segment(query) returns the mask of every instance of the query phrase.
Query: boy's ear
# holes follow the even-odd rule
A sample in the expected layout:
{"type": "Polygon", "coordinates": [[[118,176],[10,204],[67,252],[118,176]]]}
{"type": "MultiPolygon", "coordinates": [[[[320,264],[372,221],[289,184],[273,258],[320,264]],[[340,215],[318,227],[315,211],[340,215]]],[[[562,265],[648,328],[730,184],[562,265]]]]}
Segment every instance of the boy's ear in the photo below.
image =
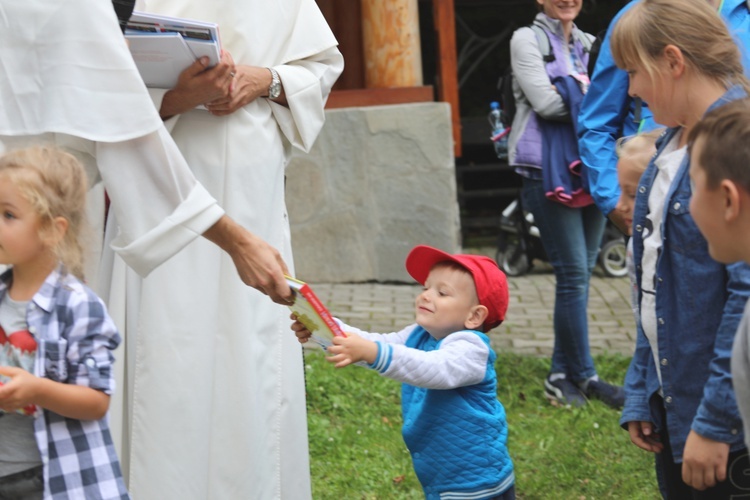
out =
{"type": "Polygon", "coordinates": [[[739,218],[741,210],[740,204],[741,200],[740,191],[736,183],[728,179],[725,179],[721,181],[719,188],[725,201],[724,216],[725,222],[730,223],[735,221],[739,218]]]}
{"type": "Polygon", "coordinates": [[[466,320],[464,325],[467,329],[476,330],[480,329],[484,323],[488,315],[488,308],[482,305],[477,305],[472,307],[466,320]]]}

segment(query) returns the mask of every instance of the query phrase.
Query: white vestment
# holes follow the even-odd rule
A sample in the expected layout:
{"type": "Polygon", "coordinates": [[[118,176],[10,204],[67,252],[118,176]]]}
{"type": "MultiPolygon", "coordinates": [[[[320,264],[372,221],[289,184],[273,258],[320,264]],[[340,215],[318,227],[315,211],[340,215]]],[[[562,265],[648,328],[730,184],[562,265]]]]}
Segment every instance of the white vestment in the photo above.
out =
{"type": "MultiPolygon", "coordinates": [[[[112,201],[113,212],[122,224],[113,229],[113,246],[130,266],[144,276],[215,223],[224,213],[204,188],[198,184],[162,123],[142,82],[121,34],[111,2],[98,0],[23,0],[0,0],[0,151],[39,143],[54,144],[69,150],[82,160],[92,181],[103,180],[112,201]]],[[[95,227],[103,218],[103,189],[92,189],[90,200],[98,204],[90,210],[101,220],[94,220],[95,227]]],[[[96,286],[96,276],[89,276],[91,284],[96,286]]]]}
{"type": "MultiPolygon", "coordinates": [[[[125,437],[121,457],[134,499],[302,499],[311,498],[302,350],[290,328],[289,310],[241,283],[231,259],[208,241],[196,240],[144,279],[131,272],[116,271],[112,296],[122,300],[109,308],[115,318],[122,312],[128,353],[126,398],[125,437]]],[[[279,250],[293,273],[289,229],[284,200],[284,172],[292,146],[308,151],[324,123],[324,103],[344,64],[332,33],[313,0],[147,0],[146,11],[219,23],[222,47],[231,53],[236,64],[275,68],[280,76],[289,107],[259,98],[227,117],[218,117],[197,109],[170,119],[166,124],[195,175],[232,218],[279,250]]],[[[153,91],[158,109],[164,92],[153,91]]]]}

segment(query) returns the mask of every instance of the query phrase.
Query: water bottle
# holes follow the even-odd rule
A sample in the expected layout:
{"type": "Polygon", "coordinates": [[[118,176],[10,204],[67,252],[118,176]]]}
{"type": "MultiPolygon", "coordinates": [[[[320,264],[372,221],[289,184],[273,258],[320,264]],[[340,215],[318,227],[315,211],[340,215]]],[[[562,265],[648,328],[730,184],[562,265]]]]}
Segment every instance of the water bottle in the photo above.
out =
{"type": "Polygon", "coordinates": [[[508,159],[508,133],[510,132],[510,128],[505,128],[502,123],[500,105],[498,101],[492,101],[490,104],[490,112],[488,117],[492,130],[491,140],[492,140],[497,155],[499,159],[504,160],[508,159]]]}

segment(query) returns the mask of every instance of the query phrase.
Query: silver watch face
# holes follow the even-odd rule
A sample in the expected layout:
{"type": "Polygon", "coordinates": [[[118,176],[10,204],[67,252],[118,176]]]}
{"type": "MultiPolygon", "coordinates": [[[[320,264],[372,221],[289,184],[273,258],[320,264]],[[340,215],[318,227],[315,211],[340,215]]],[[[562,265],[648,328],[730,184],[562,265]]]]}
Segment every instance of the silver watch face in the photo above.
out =
{"type": "Polygon", "coordinates": [[[268,68],[271,72],[272,76],[272,82],[269,88],[268,94],[270,99],[275,99],[279,97],[281,93],[281,83],[278,74],[275,70],[268,68]]]}
{"type": "Polygon", "coordinates": [[[281,86],[280,82],[273,82],[269,88],[269,97],[272,99],[278,98],[280,96],[281,92],[281,86]]]}

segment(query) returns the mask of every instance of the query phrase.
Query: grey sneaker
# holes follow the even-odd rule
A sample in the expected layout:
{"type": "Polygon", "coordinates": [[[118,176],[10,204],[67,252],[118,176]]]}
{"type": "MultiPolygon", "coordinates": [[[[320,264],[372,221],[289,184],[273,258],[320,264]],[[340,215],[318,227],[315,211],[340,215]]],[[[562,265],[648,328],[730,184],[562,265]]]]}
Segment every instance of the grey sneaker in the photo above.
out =
{"type": "Polygon", "coordinates": [[[559,378],[553,381],[548,377],[544,379],[545,397],[551,401],[564,405],[569,405],[575,407],[580,407],[586,404],[587,400],[580,388],[571,381],[566,378],[559,378]]]}
{"type": "Polygon", "coordinates": [[[584,393],[589,399],[597,399],[609,406],[615,409],[622,409],[625,401],[625,394],[623,388],[620,386],[613,385],[599,380],[590,380],[586,385],[584,393]]]}

